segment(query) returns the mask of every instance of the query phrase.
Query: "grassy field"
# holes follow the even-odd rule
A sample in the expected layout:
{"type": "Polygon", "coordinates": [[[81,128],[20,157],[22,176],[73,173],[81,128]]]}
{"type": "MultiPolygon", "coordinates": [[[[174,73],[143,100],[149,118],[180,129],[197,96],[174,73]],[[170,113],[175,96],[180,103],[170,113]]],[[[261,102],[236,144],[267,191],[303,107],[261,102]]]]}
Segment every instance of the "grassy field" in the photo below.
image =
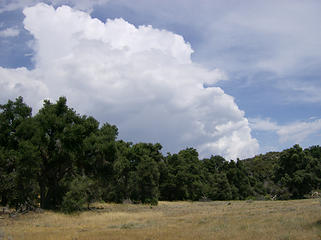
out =
{"type": "Polygon", "coordinates": [[[256,239],[265,240],[269,239],[288,240],[302,240],[306,239],[313,240],[321,240],[321,209],[320,200],[316,199],[308,200],[286,201],[242,201],[220,202],[160,202],[158,206],[119,204],[96,204],[100,209],[84,212],[77,215],[68,215],[47,211],[40,213],[30,213],[13,218],[3,215],[0,220],[0,239],[21,240],[66,240],[135,239],[145,240],[160,239],[213,239],[217,240],[224,239],[256,239]]]}

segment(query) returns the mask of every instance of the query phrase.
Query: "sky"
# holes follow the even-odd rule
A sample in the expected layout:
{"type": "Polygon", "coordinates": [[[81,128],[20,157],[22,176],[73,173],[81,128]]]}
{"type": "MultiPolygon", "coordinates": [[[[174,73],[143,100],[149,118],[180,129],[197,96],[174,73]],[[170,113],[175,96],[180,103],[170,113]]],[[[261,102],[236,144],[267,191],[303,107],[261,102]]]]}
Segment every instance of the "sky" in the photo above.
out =
{"type": "Polygon", "coordinates": [[[66,96],[69,105],[79,113],[93,116],[102,123],[115,124],[119,129],[119,138],[127,141],[161,143],[164,152],[174,153],[188,147],[196,148],[202,158],[212,155],[222,155],[228,160],[242,159],[270,151],[280,151],[296,144],[306,147],[320,144],[321,136],[321,8],[320,0],[273,0],[269,1],[257,0],[234,1],[202,0],[197,1],[189,0],[44,0],[1,0],[0,8],[0,104],[22,95],[26,103],[33,107],[34,114],[41,108],[44,98],[54,102],[61,96],[66,96]]]}

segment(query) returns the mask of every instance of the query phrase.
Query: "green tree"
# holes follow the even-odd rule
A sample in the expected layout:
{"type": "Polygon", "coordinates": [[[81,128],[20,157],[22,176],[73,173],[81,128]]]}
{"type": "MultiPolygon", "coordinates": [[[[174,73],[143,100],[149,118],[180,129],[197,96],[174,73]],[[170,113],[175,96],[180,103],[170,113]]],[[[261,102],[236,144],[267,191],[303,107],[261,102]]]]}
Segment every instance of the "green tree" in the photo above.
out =
{"type": "Polygon", "coordinates": [[[157,163],[151,157],[147,156],[143,156],[137,167],[136,176],[136,181],[138,199],[144,203],[149,203],[155,205],[157,205],[159,196],[159,172],[157,163]]]}
{"type": "Polygon", "coordinates": [[[225,173],[228,167],[228,162],[222,157],[217,155],[215,156],[211,156],[211,158],[203,160],[204,177],[206,181],[205,188],[205,196],[213,200],[227,200],[232,199],[232,192],[231,187],[228,181],[226,173],[225,173]]]}
{"type": "Polygon", "coordinates": [[[25,200],[21,198],[21,192],[17,192],[19,187],[17,177],[21,175],[21,168],[18,167],[21,160],[21,154],[19,154],[19,137],[16,132],[20,125],[31,118],[32,109],[24,103],[22,97],[18,97],[14,102],[10,100],[5,104],[0,105],[0,190],[1,204],[4,205],[11,204],[9,205],[15,206],[19,205],[25,200]]]}
{"type": "Polygon", "coordinates": [[[36,147],[32,143],[28,141],[23,141],[19,143],[18,157],[16,164],[15,178],[14,181],[15,185],[14,194],[15,197],[11,200],[11,205],[15,205],[16,209],[25,207],[29,209],[38,206],[39,185],[37,180],[38,174],[40,170],[40,154],[36,147]]]}
{"type": "Polygon", "coordinates": [[[262,154],[258,155],[252,158],[243,160],[244,166],[247,170],[250,181],[251,186],[253,187],[254,195],[259,199],[263,199],[270,195],[275,195],[279,191],[279,187],[274,181],[274,170],[277,165],[280,154],[279,152],[268,152],[270,153],[262,154]]]}
{"type": "Polygon", "coordinates": [[[311,189],[309,190],[317,190],[321,189],[321,147],[319,146],[313,146],[304,150],[309,160],[306,166],[306,173],[307,171],[310,175],[311,179],[311,186],[310,184],[311,189]]]}
{"type": "Polygon", "coordinates": [[[3,147],[0,147],[0,188],[1,204],[2,206],[6,206],[7,204],[14,205],[10,203],[12,202],[12,200],[16,198],[14,196],[15,192],[15,180],[16,176],[15,167],[17,159],[17,153],[13,150],[9,150],[9,151],[3,147]]]}
{"type": "Polygon", "coordinates": [[[140,201],[146,203],[157,204],[159,197],[159,177],[160,179],[159,165],[163,158],[162,154],[160,152],[162,146],[159,144],[143,143],[139,143],[132,146],[130,150],[127,158],[130,162],[131,170],[129,174],[129,178],[130,198],[133,200],[140,201]]]}
{"type": "Polygon", "coordinates": [[[32,108],[27,105],[23,102],[23,97],[18,97],[14,102],[10,100],[6,104],[0,105],[0,145],[8,149],[18,149],[18,142],[15,133],[17,128],[21,123],[27,119],[32,117],[32,108]]]}
{"type": "Polygon", "coordinates": [[[211,179],[210,185],[211,187],[209,193],[209,198],[213,200],[228,200],[232,199],[232,191],[226,175],[225,173],[218,173],[213,175],[213,179],[211,179]]]}
{"type": "Polygon", "coordinates": [[[88,137],[84,139],[83,155],[82,160],[82,165],[86,175],[92,178],[97,179],[97,186],[95,186],[101,190],[103,200],[108,201],[117,201],[116,198],[117,198],[114,191],[115,187],[114,176],[114,165],[117,158],[117,145],[115,141],[117,137],[118,133],[117,127],[106,123],[102,127],[94,130],[88,137]]]}
{"type": "Polygon", "coordinates": [[[242,161],[238,160],[236,163],[233,161],[229,162],[228,169],[226,173],[227,175],[228,180],[230,184],[232,192],[232,198],[237,200],[239,199],[241,200],[253,195],[253,193],[248,175],[248,173],[246,170],[242,161]]]}
{"type": "Polygon", "coordinates": [[[204,192],[204,180],[201,163],[198,158],[198,153],[195,149],[191,148],[186,149],[181,151],[178,154],[168,155],[165,161],[167,168],[166,176],[163,181],[161,185],[161,193],[162,199],[173,200],[198,200],[203,196],[204,192]]]}
{"type": "Polygon", "coordinates": [[[58,101],[53,105],[50,101],[45,101],[43,108],[39,110],[38,114],[34,117],[39,126],[39,132],[40,136],[38,145],[42,161],[40,168],[41,168],[38,180],[40,185],[41,207],[55,209],[61,205],[63,197],[67,190],[62,180],[67,176],[74,176],[79,173],[80,169],[77,168],[83,159],[83,142],[90,134],[92,130],[91,125],[95,126],[95,122],[91,119],[88,120],[86,116],[82,117],[66,105],[67,99],[61,96],[58,101]]]}
{"type": "Polygon", "coordinates": [[[285,199],[290,197],[295,198],[301,198],[312,190],[313,181],[312,180],[311,171],[310,173],[308,169],[309,163],[313,159],[307,155],[299,145],[295,145],[291,148],[283,151],[280,156],[278,164],[275,171],[275,179],[280,185],[282,189],[287,189],[287,191],[281,190],[280,197],[285,199]],[[283,192],[288,193],[290,194],[284,194],[283,192]]]}

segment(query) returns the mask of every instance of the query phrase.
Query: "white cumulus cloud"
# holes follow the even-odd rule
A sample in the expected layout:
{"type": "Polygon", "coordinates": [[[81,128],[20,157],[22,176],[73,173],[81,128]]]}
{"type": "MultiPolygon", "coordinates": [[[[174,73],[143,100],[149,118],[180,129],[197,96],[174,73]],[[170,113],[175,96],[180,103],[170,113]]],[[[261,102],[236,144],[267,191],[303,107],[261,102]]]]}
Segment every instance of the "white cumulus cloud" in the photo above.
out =
{"type": "Polygon", "coordinates": [[[9,99],[13,100],[19,96],[23,96],[25,101],[29,104],[37,108],[41,106],[39,104],[42,98],[46,97],[49,93],[47,88],[45,84],[37,79],[37,74],[25,68],[9,69],[4,68],[0,67],[0,87],[1,91],[0,98],[1,103],[5,102],[9,99]]]}
{"type": "Polygon", "coordinates": [[[136,27],[122,19],[107,20],[105,23],[93,18],[87,13],[64,6],[57,8],[44,4],[39,4],[23,11],[25,15],[24,26],[35,37],[33,43],[35,67],[33,71],[15,69],[11,70],[3,69],[0,73],[0,84],[4,85],[9,97],[21,92],[13,90],[11,79],[29,87],[20,94],[34,95],[33,105],[43,98],[57,99],[61,95],[67,96],[70,105],[82,113],[90,114],[102,121],[107,121],[118,126],[120,130],[120,138],[130,141],[160,142],[167,151],[177,151],[186,147],[196,147],[202,155],[220,154],[230,159],[249,157],[257,153],[258,147],[257,140],[252,137],[248,121],[231,96],[225,94],[221,88],[215,87],[215,83],[226,78],[225,74],[219,69],[209,70],[191,61],[192,48],[181,36],[165,30],[156,29],[151,26],[142,26],[136,27]],[[204,88],[204,84],[211,84],[212,87],[204,88]]]}
{"type": "Polygon", "coordinates": [[[255,119],[250,119],[251,128],[254,130],[265,131],[276,131],[281,128],[280,127],[277,123],[273,122],[269,119],[253,118],[255,119]]]}
{"type": "Polygon", "coordinates": [[[321,119],[313,119],[309,121],[299,121],[283,125],[280,125],[274,122],[269,119],[263,119],[258,118],[254,119],[251,119],[251,128],[254,130],[275,132],[278,136],[281,143],[290,143],[292,144],[301,143],[310,136],[315,135],[321,133],[321,119]]]}
{"type": "Polygon", "coordinates": [[[309,136],[313,134],[319,133],[320,135],[321,131],[321,119],[319,119],[309,122],[297,122],[284,126],[281,127],[277,132],[280,137],[280,141],[283,142],[292,141],[300,143],[301,142],[309,136]]]}

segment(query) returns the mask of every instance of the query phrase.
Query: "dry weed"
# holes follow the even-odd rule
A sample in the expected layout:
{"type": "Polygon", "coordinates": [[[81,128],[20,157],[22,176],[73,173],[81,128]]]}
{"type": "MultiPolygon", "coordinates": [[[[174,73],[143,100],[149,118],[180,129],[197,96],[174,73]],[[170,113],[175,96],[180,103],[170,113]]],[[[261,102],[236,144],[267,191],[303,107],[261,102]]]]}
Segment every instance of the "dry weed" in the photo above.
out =
{"type": "Polygon", "coordinates": [[[90,240],[113,239],[187,239],[237,239],[241,240],[254,239],[269,240],[273,239],[282,240],[312,240],[321,239],[321,207],[318,199],[286,201],[258,201],[248,202],[244,201],[218,202],[160,202],[158,206],[139,205],[125,204],[96,204],[96,210],[81,213],[77,215],[68,215],[47,211],[40,213],[31,213],[12,219],[6,217],[0,220],[0,228],[4,232],[3,239],[48,240],[90,240]]]}

